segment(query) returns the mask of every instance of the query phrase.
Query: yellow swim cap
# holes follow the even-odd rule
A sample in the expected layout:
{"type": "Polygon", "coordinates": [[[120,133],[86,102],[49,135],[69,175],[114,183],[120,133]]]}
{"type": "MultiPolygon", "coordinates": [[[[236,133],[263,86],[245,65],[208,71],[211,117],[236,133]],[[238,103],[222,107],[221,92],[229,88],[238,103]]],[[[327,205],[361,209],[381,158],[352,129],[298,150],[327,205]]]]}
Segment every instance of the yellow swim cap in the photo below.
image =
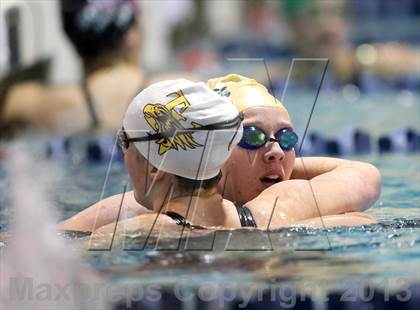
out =
{"type": "Polygon", "coordinates": [[[241,112],[248,108],[260,106],[267,107],[277,107],[284,108],[283,104],[268,92],[266,87],[252,79],[236,74],[228,74],[228,75],[208,80],[207,85],[210,88],[218,92],[222,95],[228,96],[236,107],[241,112]]]}

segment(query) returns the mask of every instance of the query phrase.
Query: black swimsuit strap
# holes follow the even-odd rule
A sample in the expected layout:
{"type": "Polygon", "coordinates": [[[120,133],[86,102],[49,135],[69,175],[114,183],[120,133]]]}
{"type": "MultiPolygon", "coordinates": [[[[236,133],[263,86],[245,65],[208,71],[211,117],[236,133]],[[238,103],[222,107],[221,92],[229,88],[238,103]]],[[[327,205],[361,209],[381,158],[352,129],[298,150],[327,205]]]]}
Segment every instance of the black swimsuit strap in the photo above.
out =
{"type": "MultiPolygon", "coordinates": [[[[84,80],[82,84],[82,90],[85,98],[85,102],[87,106],[88,112],[91,119],[91,129],[95,129],[99,127],[100,121],[99,123],[99,118],[96,110],[94,104],[92,97],[88,89],[86,80],[84,80]]],[[[144,89],[143,85],[141,85],[136,92],[135,95],[140,91],[144,89]]]]}
{"type": "Polygon", "coordinates": [[[252,227],[256,228],[257,226],[257,225],[253,216],[250,210],[246,207],[236,207],[240,221],[242,227],[252,227]]]}
{"type": "Polygon", "coordinates": [[[206,228],[202,226],[196,225],[191,224],[186,218],[179,214],[175,212],[171,211],[167,211],[165,214],[171,218],[175,221],[177,225],[181,225],[191,229],[206,229],[206,228]]]}
{"type": "Polygon", "coordinates": [[[88,89],[86,80],[82,84],[82,90],[85,97],[85,101],[87,106],[88,112],[91,119],[91,128],[94,129],[98,128],[99,124],[99,119],[91,96],[88,89]]]}
{"type": "MultiPolygon", "coordinates": [[[[257,228],[257,225],[253,216],[250,210],[246,207],[236,207],[240,221],[241,225],[241,227],[250,227],[257,228]]],[[[186,218],[179,214],[175,212],[171,211],[167,211],[165,214],[171,218],[175,221],[177,225],[181,225],[192,229],[206,229],[205,227],[191,224],[186,218]]]]}
{"type": "Polygon", "coordinates": [[[59,229],[58,234],[64,236],[64,237],[73,238],[79,238],[89,236],[93,233],[89,231],[83,231],[65,230],[60,230],[59,229]]]}

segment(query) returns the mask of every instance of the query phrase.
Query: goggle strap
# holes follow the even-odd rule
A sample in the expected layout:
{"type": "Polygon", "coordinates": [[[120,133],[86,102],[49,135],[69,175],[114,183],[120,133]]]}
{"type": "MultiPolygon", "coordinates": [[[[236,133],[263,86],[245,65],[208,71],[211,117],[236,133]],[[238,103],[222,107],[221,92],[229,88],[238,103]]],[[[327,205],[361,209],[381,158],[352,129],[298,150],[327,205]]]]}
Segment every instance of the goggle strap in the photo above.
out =
{"type": "Polygon", "coordinates": [[[148,136],[132,138],[128,138],[128,142],[141,142],[171,137],[184,134],[191,133],[198,131],[204,131],[214,130],[229,129],[238,126],[238,130],[243,119],[243,114],[239,112],[238,116],[233,119],[213,124],[205,125],[201,127],[193,128],[189,128],[170,133],[172,132],[155,133],[155,134],[146,133],[148,134],[148,136]]]}

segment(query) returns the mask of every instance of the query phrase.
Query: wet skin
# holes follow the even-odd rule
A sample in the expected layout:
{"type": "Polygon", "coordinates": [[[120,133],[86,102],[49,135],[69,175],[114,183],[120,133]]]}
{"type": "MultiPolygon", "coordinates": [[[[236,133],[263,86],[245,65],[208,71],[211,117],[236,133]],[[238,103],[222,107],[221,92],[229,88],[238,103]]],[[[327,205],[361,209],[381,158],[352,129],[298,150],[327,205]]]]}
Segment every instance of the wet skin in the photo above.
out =
{"type": "MultiPolygon", "coordinates": [[[[295,151],[292,149],[287,151],[283,150],[277,142],[267,142],[264,146],[255,150],[248,150],[236,145],[232,154],[222,169],[223,177],[219,184],[219,188],[225,198],[235,202],[238,205],[242,205],[259,195],[262,191],[274,184],[285,180],[289,180],[293,170],[295,159],[295,151]]],[[[293,128],[288,112],[282,107],[252,107],[243,111],[245,119],[243,123],[244,127],[253,126],[260,128],[270,137],[274,137],[275,133],[284,128],[293,128]]]]}

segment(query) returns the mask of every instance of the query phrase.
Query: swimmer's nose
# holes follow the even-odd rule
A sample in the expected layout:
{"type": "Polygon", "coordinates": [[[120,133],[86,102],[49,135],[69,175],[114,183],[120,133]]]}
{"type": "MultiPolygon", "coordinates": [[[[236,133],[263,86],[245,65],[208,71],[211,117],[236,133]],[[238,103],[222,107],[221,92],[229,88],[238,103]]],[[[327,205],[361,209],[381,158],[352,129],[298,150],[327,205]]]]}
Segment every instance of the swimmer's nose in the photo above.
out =
{"type": "Polygon", "coordinates": [[[281,161],[285,158],[285,154],[278,142],[268,142],[269,147],[268,151],[264,154],[264,161],[268,163],[275,161],[281,161]]]}

